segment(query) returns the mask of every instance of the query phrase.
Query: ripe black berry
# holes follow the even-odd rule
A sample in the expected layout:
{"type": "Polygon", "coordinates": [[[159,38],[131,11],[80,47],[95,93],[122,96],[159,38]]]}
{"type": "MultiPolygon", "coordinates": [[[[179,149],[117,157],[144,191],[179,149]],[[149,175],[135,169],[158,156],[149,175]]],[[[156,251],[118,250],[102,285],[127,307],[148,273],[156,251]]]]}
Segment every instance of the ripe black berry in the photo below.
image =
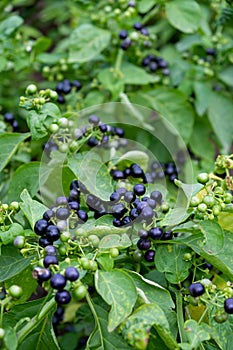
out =
{"type": "Polygon", "coordinates": [[[41,219],[37,221],[36,222],[34,226],[34,230],[37,235],[43,236],[45,233],[48,226],[49,225],[47,221],[43,219],[41,219]]]}
{"type": "Polygon", "coordinates": [[[39,246],[44,247],[49,246],[47,245],[51,245],[51,241],[48,240],[47,237],[43,236],[44,237],[40,237],[39,242],[39,246]]]}
{"type": "Polygon", "coordinates": [[[68,202],[68,204],[69,208],[75,210],[79,210],[80,206],[78,202],[76,201],[70,201],[72,202],[68,202]]]}
{"type": "Polygon", "coordinates": [[[56,215],[57,219],[64,220],[65,220],[69,217],[70,213],[68,209],[66,208],[58,208],[56,211],[56,215]]]}
{"type": "Polygon", "coordinates": [[[119,38],[123,40],[124,39],[126,39],[128,35],[128,31],[126,30],[121,30],[119,33],[119,38]]]}
{"type": "Polygon", "coordinates": [[[147,250],[144,255],[145,260],[149,262],[153,262],[154,260],[155,255],[155,251],[151,249],[149,250],[147,250]]]}
{"type": "Polygon", "coordinates": [[[133,189],[133,190],[135,194],[135,195],[140,196],[144,195],[146,191],[146,189],[144,185],[142,184],[136,184],[133,189]]]}
{"type": "Polygon", "coordinates": [[[224,308],[226,312],[226,313],[231,314],[233,314],[233,298],[229,298],[225,300],[224,303],[224,308]]]}
{"type": "Polygon", "coordinates": [[[79,273],[77,269],[75,267],[71,266],[67,268],[66,267],[65,274],[66,279],[70,280],[71,281],[76,281],[79,277],[79,273]]]}
{"type": "Polygon", "coordinates": [[[79,181],[77,180],[73,180],[70,185],[70,190],[74,189],[78,191],[79,189],[79,181]]]}
{"type": "Polygon", "coordinates": [[[127,38],[123,41],[122,42],[120,46],[125,52],[131,45],[131,40],[128,38],[127,38]]]}
{"type": "Polygon", "coordinates": [[[91,136],[88,140],[87,142],[88,146],[93,147],[94,147],[98,145],[98,141],[95,137],[91,136]]]}
{"type": "Polygon", "coordinates": [[[115,134],[119,137],[123,137],[124,135],[124,130],[122,128],[118,127],[116,127],[115,130],[115,134]]]}
{"type": "Polygon", "coordinates": [[[57,98],[57,102],[61,104],[64,104],[65,103],[65,99],[63,95],[59,94],[57,98]]]}
{"type": "Polygon", "coordinates": [[[5,113],[3,117],[4,117],[4,121],[10,123],[11,125],[14,121],[14,115],[12,113],[8,112],[6,113],[5,113]]]}
{"type": "Polygon", "coordinates": [[[78,216],[81,221],[82,222],[86,222],[88,219],[88,214],[83,210],[78,210],[77,213],[78,216]]]}
{"type": "Polygon", "coordinates": [[[99,130],[104,133],[105,132],[107,131],[107,125],[103,123],[102,122],[99,126],[99,130]]]}
{"type": "Polygon", "coordinates": [[[149,235],[153,240],[157,240],[161,239],[163,235],[163,231],[162,228],[158,227],[154,227],[149,230],[149,235]]]}
{"type": "Polygon", "coordinates": [[[139,250],[148,250],[151,246],[151,241],[147,239],[141,238],[140,238],[137,243],[137,246],[139,250]]]}
{"type": "Polygon", "coordinates": [[[124,200],[128,203],[129,203],[133,202],[136,198],[135,193],[134,193],[130,191],[126,191],[124,195],[124,200]]]}
{"type": "Polygon", "coordinates": [[[55,255],[56,256],[57,255],[57,251],[55,247],[53,245],[49,245],[45,247],[46,256],[47,255],[55,255]]]}
{"type": "Polygon", "coordinates": [[[137,219],[138,215],[139,217],[139,213],[137,209],[138,208],[132,208],[130,211],[129,215],[131,220],[133,220],[137,219]]]}
{"type": "Polygon", "coordinates": [[[68,199],[69,203],[71,201],[75,201],[79,200],[80,195],[80,191],[76,189],[71,189],[69,193],[69,197],[68,199]]]}
{"type": "Polygon", "coordinates": [[[82,85],[80,81],[76,80],[75,80],[73,81],[72,82],[72,87],[73,85],[76,89],[76,91],[79,91],[82,87],[82,85]]]}
{"type": "Polygon", "coordinates": [[[151,72],[155,72],[157,70],[158,66],[156,62],[150,62],[149,67],[149,68],[151,72]]]}
{"type": "Polygon", "coordinates": [[[131,221],[130,216],[126,215],[128,216],[124,216],[121,220],[121,226],[126,226],[131,224],[131,221]]]}
{"type": "Polygon", "coordinates": [[[163,233],[162,240],[171,240],[173,238],[173,234],[172,231],[167,231],[163,233]]]}
{"type": "Polygon", "coordinates": [[[93,114],[94,115],[90,115],[89,118],[89,123],[93,124],[94,125],[98,125],[99,121],[99,117],[93,114]]]}
{"type": "Polygon", "coordinates": [[[121,225],[121,220],[117,218],[114,218],[113,221],[113,225],[116,227],[120,227],[121,225]]]}
{"type": "Polygon", "coordinates": [[[116,191],[114,192],[110,195],[110,201],[112,201],[116,202],[120,200],[121,196],[119,192],[116,191]]]}
{"type": "Polygon", "coordinates": [[[147,36],[149,35],[149,33],[147,29],[145,28],[141,28],[140,32],[141,32],[142,35],[147,36]]]}
{"type": "Polygon", "coordinates": [[[114,170],[112,174],[113,175],[113,179],[115,180],[124,179],[125,178],[124,173],[123,171],[119,170],[114,170]]]}
{"type": "Polygon", "coordinates": [[[50,282],[51,287],[58,290],[63,290],[64,286],[65,288],[66,282],[66,278],[62,275],[58,273],[56,274],[55,274],[51,277],[50,282]]]}
{"type": "Polygon", "coordinates": [[[162,195],[160,191],[153,191],[152,193],[151,191],[150,197],[155,200],[156,203],[160,204],[162,201],[162,195]]]}
{"type": "Polygon", "coordinates": [[[51,242],[53,242],[59,239],[60,235],[60,232],[58,228],[56,227],[58,226],[53,225],[49,225],[46,230],[46,235],[47,239],[51,242]]]}
{"type": "Polygon", "coordinates": [[[14,120],[12,123],[12,127],[14,132],[15,132],[19,131],[19,124],[17,120],[14,120]]]}
{"type": "Polygon", "coordinates": [[[58,260],[56,256],[52,255],[49,255],[45,256],[45,257],[43,261],[44,267],[46,267],[46,268],[50,266],[51,265],[58,264],[58,260]]]}
{"type": "Polygon", "coordinates": [[[123,216],[126,212],[127,211],[125,207],[122,203],[118,203],[118,204],[112,206],[112,212],[113,216],[119,219],[123,216]]]}
{"type": "Polygon", "coordinates": [[[137,164],[133,164],[130,166],[131,174],[132,176],[138,178],[143,177],[144,175],[144,173],[141,167],[137,164]]]}
{"type": "Polygon", "coordinates": [[[203,294],[204,294],[205,290],[204,286],[201,283],[197,282],[198,283],[193,283],[188,287],[190,295],[194,296],[192,297],[197,297],[202,295],[203,294]]]}
{"type": "Polygon", "coordinates": [[[143,208],[140,214],[141,218],[147,222],[151,222],[154,215],[154,213],[151,207],[147,206],[143,208]]]}
{"type": "Polygon", "coordinates": [[[141,238],[148,238],[148,232],[146,230],[142,229],[141,228],[138,232],[138,236],[141,238]]]}
{"type": "Polygon", "coordinates": [[[140,30],[141,30],[143,26],[142,25],[141,23],[137,22],[135,23],[134,23],[133,27],[135,28],[133,29],[140,30]]]}
{"type": "Polygon", "coordinates": [[[68,197],[63,196],[59,196],[58,198],[57,196],[56,203],[58,206],[63,205],[67,205],[67,201],[68,203],[67,198],[68,197]]]}
{"type": "Polygon", "coordinates": [[[55,296],[55,300],[57,303],[62,305],[67,304],[71,301],[71,296],[69,292],[65,290],[61,291],[58,291],[55,296]]]}
{"type": "Polygon", "coordinates": [[[51,273],[49,269],[45,268],[37,267],[35,269],[34,267],[33,273],[33,277],[37,279],[40,282],[48,281],[51,277],[51,273]]]}
{"type": "Polygon", "coordinates": [[[43,219],[47,221],[49,221],[54,215],[54,214],[53,210],[49,209],[43,214],[43,219]]]}

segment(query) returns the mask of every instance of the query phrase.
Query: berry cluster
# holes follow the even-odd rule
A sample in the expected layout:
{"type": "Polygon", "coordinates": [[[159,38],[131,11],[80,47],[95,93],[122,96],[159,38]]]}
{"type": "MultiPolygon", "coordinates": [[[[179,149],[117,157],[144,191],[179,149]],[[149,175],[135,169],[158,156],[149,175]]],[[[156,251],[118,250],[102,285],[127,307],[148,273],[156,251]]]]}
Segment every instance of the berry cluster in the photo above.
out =
{"type": "Polygon", "coordinates": [[[135,41],[141,38],[144,40],[145,38],[149,36],[149,33],[147,28],[143,26],[140,22],[136,22],[135,24],[134,22],[133,29],[137,31],[132,33],[131,34],[130,36],[128,31],[124,29],[120,31],[118,35],[119,37],[122,41],[120,46],[122,50],[126,51],[132,45],[133,41],[135,41]]]}
{"type": "Polygon", "coordinates": [[[106,148],[114,146],[116,148],[122,147],[127,145],[127,140],[123,138],[124,134],[124,130],[122,128],[109,125],[101,122],[98,116],[94,114],[89,116],[89,125],[83,126],[75,129],[73,121],[63,117],[58,120],[57,124],[54,123],[50,125],[49,130],[54,133],[51,137],[49,141],[42,146],[47,156],[50,157],[51,151],[58,150],[63,153],[70,151],[70,152],[74,152],[78,149],[83,146],[92,147],[101,146],[106,148]]]}
{"type": "Polygon", "coordinates": [[[233,201],[233,197],[229,190],[228,192],[222,187],[225,186],[224,180],[219,180],[219,183],[210,177],[208,173],[200,173],[197,177],[198,182],[204,185],[200,195],[198,194],[192,197],[190,201],[190,206],[193,210],[193,214],[199,219],[205,219],[214,220],[220,213],[225,207],[233,201]]]}
{"type": "Polygon", "coordinates": [[[3,117],[5,122],[11,125],[13,132],[18,132],[19,130],[19,124],[17,120],[15,118],[13,113],[8,112],[3,115],[3,117]]]}
{"type": "Polygon", "coordinates": [[[79,91],[82,87],[82,85],[80,81],[78,80],[71,81],[68,79],[64,79],[64,80],[58,83],[56,87],[56,91],[58,94],[57,102],[61,104],[63,104],[65,103],[65,99],[64,95],[68,95],[72,90],[73,87],[76,90],[74,91],[79,91]]]}
{"type": "Polygon", "coordinates": [[[148,68],[151,73],[161,71],[163,75],[167,76],[170,75],[169,64],[167,61],[160,57],[153,54],[149,54],[145,56],[142,61],[142,66],[148,68]]]}
{"type": "Polygon", "coordinates": [[[31,84],[27,86],[25,93],[26,97],[21,95],[20,99],[19,106],[26,109],[27,110],[35,110],[39,111],[44,104],[51,101],[57,101],[58,95],[56,91],[50,89],[42,90],[38,91],[37,86],[33,84],[31,84]]]}
{"type": "MultiPolygon", "coordinates": [[[[137,248],[141,251],[145,251],[144,254],[144,259],[149,262],[153,262],[154,260],[155,254],[155,250],[156,242],[159,240],[171,240],[173,237],[173,233],[172,231],[162,227],[156,226],[155,227],[151,227],[149,230],[141,229],[138,232],[139,239],[137,242],[137,248]]],[[[161,196],[159,196],[158,191],[153,191],[156,192],[154,197],[161,198],[160,201],[162,200],[161,196]]],[[[135,252],[136,256],[138,254],[137,249],[135,252]]]]}

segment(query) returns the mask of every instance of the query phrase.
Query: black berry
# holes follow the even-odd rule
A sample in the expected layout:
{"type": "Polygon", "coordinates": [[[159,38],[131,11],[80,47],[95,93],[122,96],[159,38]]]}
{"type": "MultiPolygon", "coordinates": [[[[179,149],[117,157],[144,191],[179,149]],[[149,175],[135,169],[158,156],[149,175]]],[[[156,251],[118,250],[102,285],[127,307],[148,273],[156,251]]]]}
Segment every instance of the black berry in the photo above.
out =
{"type": "Polygon", "coordinates": [[[58,273],[56,274],[55,274],[51,277],[50,282],[51,287],[58,290],[63,290],[66,284],[66,278],[62,275],[58,273]]]}
{"type": "Polygon", "coordinates": [[[49,225],[46,230],[46,235],[47,239],[51,242],[53,242],[59,239],[60,237],[60,232],[58,228],[56,227],[58,226],[53,225],[49,225]]]}
{"type": "Polygon", "coordinates": [[[77,269],[75,267],[71,266],[67,268],[66,267],[65,274],[66,279],[70,280],[71,281],[76,281],[79,277],[79,273],[77,269]]]}
{"type": "Polygon", "coordinates": [[[43,236],[45,233],[48,226],[48,222],[45,220],[43,219],[41,219],[37,221],[36,222],[34,226],[34,230],[37,235],[43,236]]]}
{"type": "Polygon", "coordinates": [[[188,287],[190,295],[194,296],[192,297],[197,297],[202,295],[203,294],[204,294],[205,290],[204,286],[201,283],[197,282],[198,283],[193,283],[188,287]]]}
{"type": "Polygon", "coordinates": [[[58,304],[62,305],[67,304],[71,301],[71,296],[69,292],[65,290],[61,291],[58,291],[55,296],[55,300],[58,304]]]}
{"type": "Polygon", "coordinates": [[[58,260],[56,256],[52,255],[49,255],[45,256],[45,257],[43,261],[44,267],[46,267],[46,268],[50,266],[51,265],[58,264],[58,260]]]}
{"type": "Polygon", "coordinates": [[[229,298],[225,300],[224,303],[224,308],[226,312],[226,313],[231,314],[233,314],[233,298],[229,298]]]}
{"type": "Polygon", "coordinates": [[[163,235],[163,231],[162,228],[158,227],[154,227],[149,230],[149,235],[153,240],[157,240],[161,239],[163,235]]]}

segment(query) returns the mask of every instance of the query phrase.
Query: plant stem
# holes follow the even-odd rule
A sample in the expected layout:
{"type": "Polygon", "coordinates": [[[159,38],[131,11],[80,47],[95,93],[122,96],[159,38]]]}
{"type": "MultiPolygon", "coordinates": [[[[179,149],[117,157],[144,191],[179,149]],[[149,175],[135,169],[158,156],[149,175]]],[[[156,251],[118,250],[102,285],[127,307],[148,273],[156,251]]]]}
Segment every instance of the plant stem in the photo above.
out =
{"type": "Polygon", "coordinates": [[[115,69],[116,71],[120,71],[122,61],[123,55],[123,50],[121,49],[119,49],[117,55],[115,65],[115,69]]]}
{"type": "Polygon", "coordinates": [[[55,306],[56,302],[54,298],[51,298],[43,307],[40,312],[31,319],[18,333],[18,344],[22,343],[22,342],[27,336],[38,324],[50,311],[54,306],[55,306]]]}
{"type": "Polygon", "coordinates": [[[186,340],[186,336],[184,330],[184,322],[183,309],[182,296],[180,292],[178,292],[180,291],[176,292],[176,296],[177,310],[177,320],[178,326],[181,342],[185,342],[186,340]]]}

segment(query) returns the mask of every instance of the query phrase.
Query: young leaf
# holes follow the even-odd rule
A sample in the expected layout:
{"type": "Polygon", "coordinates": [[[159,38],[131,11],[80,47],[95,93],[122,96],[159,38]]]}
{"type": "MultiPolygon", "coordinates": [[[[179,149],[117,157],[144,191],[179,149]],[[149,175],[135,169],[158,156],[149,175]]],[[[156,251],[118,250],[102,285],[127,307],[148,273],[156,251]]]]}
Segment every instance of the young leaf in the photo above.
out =
{"type": "Polygon", "coordinates": [[[111,309],[109,313],[108,324],[108,331],[111,332],[131,313],[137,298],[137,292],[134,284],[132,280],[125,272],[120,270],[115,269],[111,271],[103,271],[97,270],[95,276],[95,283],[96,289],[101,296],[108,305],[111,305],[111,309]]]}
{"type": "Polygon", "coordinates": [[[147,73],[145,70],[137,66],[130,63],[123,63],[121,69],[123,76],[123,81],[125,84],[136,85],[146,85],[150,83],[156,82],[156,80],[155,76],[152,75],[147,73]]]}
{"type": "Polygon", "coordinates": [[[23,23],[23,18],[19,16],[15,15],[12,15],[1,22],[0,27],[0,37],[5,38],[3,37],[7,37],[14,33],[23,23]]]}
{"type": "MultiPolygon", "coordinates": [[[[113,233],[114,234],[106,235],[100,240],[99,247],[99,249],[108,249],[116,247],[116,248],[123,249],[128,247],[132,245],[132,243],[130,239],[126,233],[124,233],[121,235],[120,235],[113,233]]],[[[107,227],[106,226],[104,231],[103,229],[103,233],[109,231],[109,228],[107,227]]],[[[125,229],[120,229],[123,230],[125,229]]]]}
{"type": "Polygon", "coordinates": [[[212,334],[210,327],[205,323],[198,324],[195,320],[187,320],[184,325],[184,329],[186,333],[186,335],[192,347],[192,349],[195,349],[199,347],[203,341],[209,340],[211,337],[211,332],[212,334]]]}
{"type": "Polygon", "coordinates": [[[0,146],[1,150],[0,155],[0,171],[2,171],[11,159],[16,151],[21,142],[28,138],[30,135],[29,133],[23,134],[15,133],[9,134],[11,133],[7,133],[5,134],[1,134],[0,137],[0,146]]]}
{"type": "Polygon", "coordinates": [[[183,281],[187,278],[189,274],[189,270],[192,265],[191,261],[184,261],[184,254],[189,253],[190,249],[184,246],[178,245],[160,245],[157,249],[155,256],[155,263],[156,267],[160,272],[164,272],[167,279],[170,283],[177,284],[183,281]]]}
{"type": "Polygon", "coordinates": [[[105,30],[99,28],[91,24],[83,24],[75,29],[72,33],[69,40],[69,62],[72,63],[77,62],[81,63],[89,61],[93,59],[97,56],[108,46],[111,36],[109,32],[105,30]]]}
{"type": "Polygon", "coordinates": [[[16,275],[19,274],[29,266],[31,261],[31,256],[30,258],[26,258],[19,254],[15,247],[11,246],[2,246],[1,250],[0,261],[0,271],[1,269],[0,283],[11,278],[16,275]]]}
{"type": "Polygon", "coordinates": [[[19,201],[21,192],[25,189],[29,192],[32,197],[38,192],[39,188],[39,180],[40,162],[32,162],[21,165],[16,171],[15,171],[11,180],[10,183],[8,194],[8,200],[11,201],[19,201]]]}
{"type": "Polygon", "coordinates": [[[185,33],[192,33],[197,30],[200,24],[201,20],[201,10],[197,2],[196,1],[178,0],[174,0],[167,3],[166,4],[166,12],[168,20],[172,26],[181,31],[185,33]]]}
{"type": "Polygon", "coordinates": [[[39,202],[35,200],[33,200],[27,190],[28,189],[24,189],[20,196],[20,197],[22,201],[20,204],[20,207],[30,224],[33,230],[36,221],[42,218],[43,214],[48,208],[39,202]]]}
{"type": "Polygon", "coordinates": [[[113,160],[114,165],[122,166],[122,170],[123,169],[128,166],[129,166],[133,163],[136,163],[140,165],[145,172],[146,172],[149,159],[148,155],[144,152],[140,151],[135,150],[137,151],[129,151],[124,154],[118,159],[114,162],[113,160]]]}
{"type": "Polygon", "coordinates": [[[7,349],[8,350],[16,350],[17,348],[18,342],[16,333],[13,327],[9,327],[9,326],[5,328],[5,330],[4,343],[7,349]]]}
{"type": "Polygon", "coordinates": [[[126,270],[126,271],[130,276],[132,278],[137,289],[141,289],[145,294],[150,303],[157,304],[165,311],[174,307],[175,306],[171,297],[169,291],[162,287],[158,284],[152,281],[145,278],[138,273],[133,271],[126,270]]]}
{"type": "Polygon", "coordinates": [[[95,303],[90,298],[89,305],[91,308],[93,315],[95,319],[95,327],[88,340],[86,348],[88,350],[102,350],[106,349],[111,350],[129,350],[131,349],[118,333],[117,331],[112,331],[110,334],[107,330],[108,316],[108,312],[102,307],[99,304],[95,303]]]}
{"type": "Polygon", "coordinates": [[[23,235],[24,233],[24,229],[20,224],[16,223],[12,223],[7,229],[2,227],[0,229],[0,239],[2,243],[2,244],[7,245],[11,243],[13,243],[14,239],[19,235],[23,235]]]}
{"type": "Polygon", "coordinates": [[[117,99],[120,93],[123,92],[124,88],[124,83],[122,79],[113,71],[108,68],[101,70],[98,75],[98,78],[99,80],[103,85],[105,89],[110,91],[112,95],[113,100],[117,99]]]}

